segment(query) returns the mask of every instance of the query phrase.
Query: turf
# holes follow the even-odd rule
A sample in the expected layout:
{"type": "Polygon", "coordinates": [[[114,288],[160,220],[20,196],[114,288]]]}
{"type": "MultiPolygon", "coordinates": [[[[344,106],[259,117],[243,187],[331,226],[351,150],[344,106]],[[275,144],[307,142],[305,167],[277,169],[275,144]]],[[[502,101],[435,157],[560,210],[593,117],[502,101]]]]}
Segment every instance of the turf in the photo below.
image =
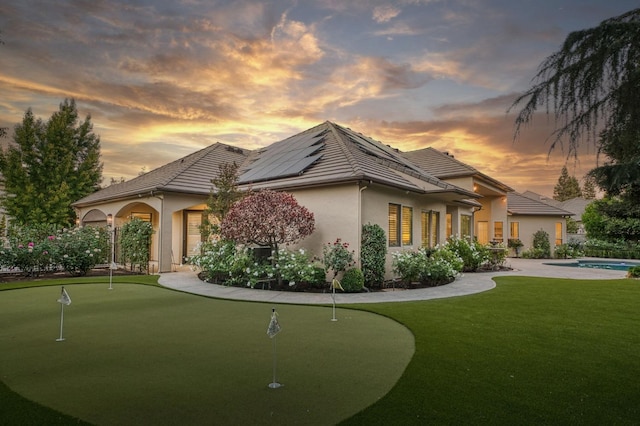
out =
{"type": "Polygon", "coordinates": [[[514,277],[498,277],[496,289],[485,293],[454,299],[396,304],[362,306],[362,308],[388,315],[408,326],[416,335],[416,354],[396,387],[379,402],[343,423],[347,425],[376,425],[401,419],[402,424],[481,424],[522,425],[559,424],[628,425],[637,424],[640,417],[640,363],[637,358],[640,351],[640,283],[636,280],[589,281],[514,277]]]}
{"type": "MultiPolygon", "coordinates": [[[[592,281],[513,277],[499,277],[494,291],[458,298],[416,302],[359,305],[354,308],[378,313],[401,322],[415,335],[415,354],[396,385],[378,401],[342,421],[343,425],[434,424],[558,425],[563,424],[600,425],[605,424],[636,425],[640,416],[640,363],[637,358],[640,351],[640,282],[633,280],[592,281]]],[[[213,375],[206,387],[194,387],[192,374],[174,375],[175,381],[188,384],[173,391],[167,385],[159,386],[181,403],[172,408],[178,413],[185,412],[190,398],[198,398],[197,392],[209,393],[197,403],[216,405],[220,394],[226,410],[209,424],[232,424],[255,423],[258,415],[265,415],[262,399],[290,394],[323,415],[313,418],[301,410],[284,419],[273,416],[274,422],[289,424],[334,424],[341,421],[331,416],[337,403],[356,397],[343,386],[351,380],[374,381],[379,371],[367,371],[362,378],[351,369],[368,359],[381,358],[386,366],[397,362],[372,348],[356,349],[353,335],[340,328],[329,348],[353,347],[346,360],[336,364],[334,352],[322,353],[328,365],[319,372],[305,355],[312,342],[324,338],[320,332],[305,329],[313,326],[315,315],[324,321],[329,308],[281,306],[282,321],[288,334],[294,324],[285,320],[301,309],[299,316],[309,318],[299,324],[302,340],[285,342],[284,330],[277,343],[305,361],[287,377],[281,377],[285,387],[272,393],[263,387],[253,392],[236,392],[241,383],[226,384],[227,374],[213,375]],[[344,382],[314,393],[314,389],[298,391],[310,374],[319,384],[333,373],[339,373],[344,382]],[[229,392],[216,393],[222,387],[229,392]]],[[[99,372],[95,365],[109,364],[113,354],[122,352],[154,364],[171,352],[176,339],[186,348],[193,348],[186,337],[180,336],[182,327],[168,325],[163,346],[151,338],[150,347],[113,336],[109,348],[100,342],[87,349],[86,374],[99,372]],[[137,347],[120,350],[113,353],[111,346],[118,344],[137,347]]],[[[220,364],[223,359],[245,357],[247,349],[229,330],[212,336],[202,324],[221,324],[233,328],[249,320],[231,315],[198,314],[189,327],[202,331],[195,340],[206,342],[214,339],[227,349],[205,358],[220,364]]],[[[136,373],[121,377],[123,392],[132,386],[137,397],[118,408],[143,404],[157,396],[156,388],[163,380],[136,373]]],[[[190,301],[198,298],[158,289],[159,294],[171,295],[160,312],[185,312],[198,312],[190,301]]],[[[69,327],[69,340],[60,345],[47,346],[46,360],[60,360],[51,349],[71,348],[79,338],[77,324],[69,327]]],[[[25,320],[17,307],[11,317],[5,316],[5,295],[29,290],[0,293],[0,317],[5,325],[25,320]]],[[[133,309],[151,302],[144,299],[138,302],[132,301],[126,315],[131,321],[118,325],[124,329],[140,327],[133,309]]],[[[251,314],[261,319],[254,333],[264,335],[266,326],[264,310],[267,304],[236,303],[259,308],[251,314]]],[[[262,347],[261,383],[268,383],[269,349],[262,347]]],[[[341,319],[335,325],[346,327],[357,311],[340,309],[341,319]]],[[[57,329],[48,318],[46,340],[56,338],[57,329]]],[[[180,424],[206,423],[200,418],[186,416],[180,424]]],[[[233,302],[209,301],[215,311],[233,302]]],[[[284,408],[270,398],[266,403],[277,410],[284,408]]],[[[403,334],[407,329],[395,327],[386,332],[403,334]]],[[[195,365],[198,359],[174,355],[195,365]]],[[[154,315],[153,321],[164,324],[162,315],[154,315]]],[[[0,368],[5,381],[6,364],[3,359],[0,368]]],[[[63,364],[63,371],[72,371],[75,366],[63,364]]],[[[130,370],[140,364],[128,360],[130,370]]],[[[247,375],[256,367],[247,364],[247,375]]],[[[380,332],[373,340],[388,334],[380,332]]],[[[27,355],[39,349],[34,345],[27,355]]],[[[71,286],[72,299],[77,291],[71,286]]],[[[0,387],[1,400],[6,392],[0,387]]]]}
{"type": "MultiPolygon", "coordinates": [[[[56,303],[60,286],[3,291],[0,297],[0,322],[5,325],[0,331],[0,374],[4,383],[22,397],[94,424],[334,424],[370,405],[387,393],[397,381],[413,354],[414,340],[410,332],[396,321],[366,312],[338,309],[338,322],[331,322],[332,311],[329,307],[277,306],[283,330],[276,338],[277,380],[285,386],[272,390],[267,385],[273,381],[274,342],[266,334],[272,305],[215,300],[154,287],[119,283],[112,292],[102,284],[78,284],[65,286],[73,302],[64,311],[64,342],[56,342],[59,332],[60,304],[56,303]]],[[[21,416],[15,412],[0,421],[5,425],[21,416]]]]}

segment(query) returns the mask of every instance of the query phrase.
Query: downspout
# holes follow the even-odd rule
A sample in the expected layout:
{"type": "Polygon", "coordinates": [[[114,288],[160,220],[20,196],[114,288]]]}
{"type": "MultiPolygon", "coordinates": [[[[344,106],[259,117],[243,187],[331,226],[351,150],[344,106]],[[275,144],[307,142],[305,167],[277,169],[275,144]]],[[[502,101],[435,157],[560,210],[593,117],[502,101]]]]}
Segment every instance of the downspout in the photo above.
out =
{"type": "MultiPolygon", "coordinates": [[[[369,187],[366,185],[359,188],[358,199],[358,234],[357,232],[358,238],[357,245],[358,249],[357,253],[358,253],[357,263],[359,268],[362,269],[361,258],[361,248],[362,240],[361,242],[362,234],[362,192],[369,187]]],[[[362,184],[359,181],[358,185],[362,184]]]]}

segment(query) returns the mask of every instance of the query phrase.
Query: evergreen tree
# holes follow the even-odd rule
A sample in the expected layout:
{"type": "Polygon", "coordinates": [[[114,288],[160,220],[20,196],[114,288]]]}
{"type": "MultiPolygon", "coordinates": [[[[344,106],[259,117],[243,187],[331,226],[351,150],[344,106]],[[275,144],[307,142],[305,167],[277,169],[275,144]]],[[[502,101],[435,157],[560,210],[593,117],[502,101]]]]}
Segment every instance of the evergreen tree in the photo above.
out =
{"type": "Polygon", "coordinates": [[[563,166],[560,176],[557,183],[554,188],[554,194],[553,199],[559,201],[564,201],[572,199],[581,196],[582,194],[578,180],[573,176],[569,176],[566,166],[563,166]]]}
{"type": "Polygon", "coordinates": [[[204,216],[201,228],[201,234],[206,239],[212,235],[219,233],[219,225],[231,208],[234,203],[242,198],[243,194],[238,188],[238,164],[234,163],[224,163],[219,165],[219,172],[217,176],[211,179],[212,187],[207,203],[207,207],[204,212],[204,216]]]}
{"type": "Polygon", "coordinates": [[[607,157],[608,162],[590,172],[599,187],[612,196],[620,195],[633,205],[640,197],[640,101],[640,74],[637,67],[640,62],[640,9],[635,9],[616,17],[607,19],[594,28],[573,32],[568,35],[560,50],[547,58],[542,64],[535,78],[533,87],[515,101],[511,109],[521,103],[526,104],[516,118],[516,139],[522,126],[533,121],[534,113],[541,107],[555,116],[557,127],[552,136],[551,150],[558,144],[568,143],[568,152],[577,157],[577,148],[583,141],[593,141],[598,147],[599,152],[607,157]],[[605,129],[598,134],[600,128],[605,129]]]}
{"type": "Polygon", "coordinates": [[[69,226],[75,222],[75,213],[70,204],[97,190],[101,181],[102,167],[100,160],[100,141],[98,136],[93,133],[93,127],[89,115],[80,123],[75,101],[66,99],[47,122],[35,117],[31,109],[27,110],[21,124],[16,125],[13,144],[0,154],[0,170],[5,191],[0,200],[8,216],[18,224],[50,224],[58,226],[69,226]]]}
{"type": "Polygon", "coordinates": [[[594,200],[596,197],[596,190],[595,185],[593,180],[590,176],[586,176],[584,180],[584,182],[582,190],[582,197],[588,200],[594,200]]]}

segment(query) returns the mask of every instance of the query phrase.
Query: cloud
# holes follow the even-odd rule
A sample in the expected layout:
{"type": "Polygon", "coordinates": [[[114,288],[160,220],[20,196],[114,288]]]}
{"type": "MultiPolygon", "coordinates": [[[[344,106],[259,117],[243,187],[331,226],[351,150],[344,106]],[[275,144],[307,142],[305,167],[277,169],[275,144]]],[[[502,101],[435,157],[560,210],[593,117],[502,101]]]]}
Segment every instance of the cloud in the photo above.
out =
{"type": "Polygon", "coordinates": [[[373,14],[372,18],[375,22],[380,23],[385,23],[389,21],[397,16],[401,13],[400,9],[391,5],[382,5],[380,6],[376,6],[373,10],[373,14]]]}

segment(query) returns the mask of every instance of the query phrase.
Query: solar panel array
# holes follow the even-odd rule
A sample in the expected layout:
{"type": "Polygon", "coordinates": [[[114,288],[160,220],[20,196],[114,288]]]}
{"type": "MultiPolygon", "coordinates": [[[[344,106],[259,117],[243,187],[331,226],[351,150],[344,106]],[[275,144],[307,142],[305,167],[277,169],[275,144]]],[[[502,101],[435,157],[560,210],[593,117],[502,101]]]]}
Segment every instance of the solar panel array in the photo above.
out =
{"type": "Polygon", "coordinates": [[[409,161],[407,161],[393,149],[381,143],[375,141],[351,130],[352,129],[343,129],[348,134],[350,139],[362,150],[370,155],[395,163],[408,168],[420,174],[424,174],[424,172],[409,161]]]}
{"type": "Polygon", "coordinates": [[[323,139],[324,139],[323,132],[315,134],[300,134],[271,145],[260,153],[257,160],[252,163],[249,167],[239,178],[239,183],[244,183],[261,181],[299,175],[323,156],[320,152],[324,146],[323,139]]]}

